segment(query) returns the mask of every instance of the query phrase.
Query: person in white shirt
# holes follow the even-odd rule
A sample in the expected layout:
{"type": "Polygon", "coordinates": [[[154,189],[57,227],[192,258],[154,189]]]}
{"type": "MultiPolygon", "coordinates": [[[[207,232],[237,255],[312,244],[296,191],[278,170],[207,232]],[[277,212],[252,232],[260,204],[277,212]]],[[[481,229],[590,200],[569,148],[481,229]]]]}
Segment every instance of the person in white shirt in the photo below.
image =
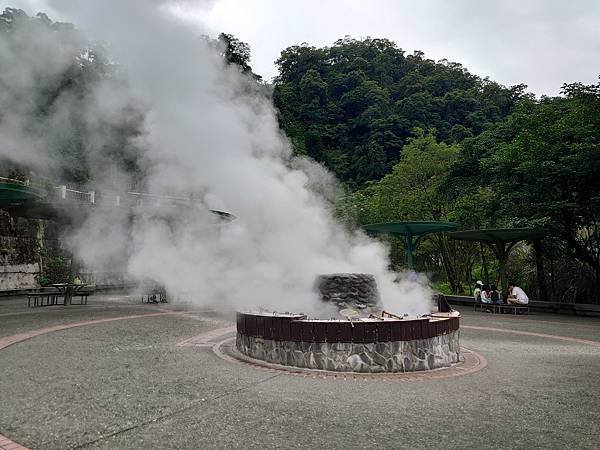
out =
{"type": "Polygon", "coordinates": [[[476,302],[480,300],[480,297],[483,285],[482,281],[477,280],[479,281],[476,282],[476,286],[473,292],[473,296],[474,296],[476,302]]]}
{"type": "Polygon", "coordinates": [[[488,285],[484,285],[481,291],[481,303],[485,303],[487,304],[491,303],[490,290],[488,285]]]}
{"type": "Polygon", "coordinates": [[[509,292],[508,299],[508,303],[511,304],[524,305],[529,303],[529,299],[525,292],[521,288],[517,286],[513,283],[509,283],[509,287],[508,292],[509,292]]]}

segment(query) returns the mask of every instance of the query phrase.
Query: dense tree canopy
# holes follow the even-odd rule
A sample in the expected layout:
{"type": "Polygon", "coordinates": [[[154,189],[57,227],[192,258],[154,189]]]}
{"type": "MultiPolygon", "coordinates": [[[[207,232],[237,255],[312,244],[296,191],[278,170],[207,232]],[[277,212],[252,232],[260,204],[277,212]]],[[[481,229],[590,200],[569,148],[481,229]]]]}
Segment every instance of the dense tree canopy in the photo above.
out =
{"type": "MultiPolygon", "coordinates": [[[[531,226],[544,227],[549,233],[544,254],[541,243],[516,247],[508,274],[535,293],[549,264],[553,298],[592,299],[600,294],[600,85],[586,86],[577,83],[564,86],[561,97],[534,99],[521,84],[508,88],[469,73],[461,64],[426,59],[420,51],[408,56],[388,39],[344,39],[330,47],[316,48],[305,44],[285,49],[278,60],[279,74],[275,81],[274,99],[280,115],[280,125],[290,138],[297,154],[305,154],[327,165],[346,185],[349,193],[339,209],[341,214],[358,224],[403,220],[452,220],[464,228],[531,226]]],[[[494,257],[484,248],[436,236],[425,240],[416,256],[423,270],[441,273],[453,292],[463,291],[462,282],[476,277],[494,278],[494,257]]],[[[395,265],[402,264],[404,252],[392,238],[392,254],[395,265]]]]}
{"type": "MultiPolygon", "coordinates": [[[[597,296],[600,279],[600,85],[571,84],[565,85],[562,97],[521,100],[512,113],[478,135],[453,146],[437,142],[433,134],[425,135],[420,131],[403,148],[400,160],[388,175],[350,194],[343,205],[345,215],[355,217],[359,224],[390,220],[449,220],[457,222],[464,228],[532,226],[545,228],[548,232],[546,259],[554,268],[550,272],[555,296],[577,296],[579,301],[597,296]],[[556,277],[565,279],[568,285],[556,287],[556,277]]],[[[436,237],[437,244],[426,251],[431,255],[439,255],[440,266],[444,268],[446,279],[454,291],[461,291],[460,280],[470,279],[475,247],[463,244],[462,249],[442,237],[436,237]]],[[[542,255],[523,251],[521,266],[513,261],[510,274],[534,290],[537,286],[526,266],[537,265],[538,277],[543,276],[544,264],[542,255]]],[[[479,248],[480,256],[485,257],[484,250],[479,248]]]]}
{"type": "Polygon", "coordinates": [[[250,64],[251,52],[249,44],[246,43],[240,40],[231,34],[221,32],[216,40],[207,39],[215,44],[220,50],[223,57],[227,64],[232,64],[238,66],[242,73],[249,75],[256,80],[262,80],[261,76],[253,72],[250,64]]]}
{"type": "MultiPolygon", "coordinates": [[[[0,137],[4,144],[0,152],[0,163],[4,171],[18,174],[33,169],[36,173],[69,183],[85,184],[93,178],[95,173],[105,176],[107,171],[130,174],[134,180],[141,178],[143,169],[139,164],[141,153],[137,138],[142,134],[146,111],[144,106],[138,102],[121,76],[118,63],[110,59],[101,46],[86,39],[72,24],[53,22],[43,13],[32,18],[20,9],[6,8],[0,16],[0,137]],[[6,158],[14,162],[7,165],[6,158]],[[23,163],[15,165],[14,160],[23,163]]],[[[221,54],[225,63],[235,65],[252,80],[260,80],[249,65],[250,47],[230,34],[221,33],[217,39],[206,38],[221,54]]]]}
{"type": "Polygon", "coordinates": [[[285,49],[278,60],[279,74],[275,81],[274,101],[279,110],[281,126],[291,139],[297,153],[307,155],[323,162],[342,180],[353,186],[359,186],[368,181],[377,180],[390,171],[400,159],[401,151],[415,128],[435,129],[438,141],[450,144],[460,142],[465,138],[479,134],[484,128],[511,113],[519,99],[524,97],[524,85],[506,88],[492,81],[471,74],[459,64],[446,61],[435,62],[425,58],[420,51],[408,56],[390,40],[368,38],[364,40],[346,38],[338,41],[332,47],[316,48],[304,44],[285,49]]]}
{"type": "Polygon", "coordinates": [[[7,8],[0,16],[0,132],[5,146],[4,151],[12,152],[11,159],[33,164],[37,161],[27,159],[27,152],[35,152],[38,156],[47,155],[49,161],[39,158],[47,166],[35,168],[66,181],[83,183],[90,179],[92,169],[105,170],[113,166],[132,172],[136,170],[137,150],[132,144],[132,138],[138,135],[144,114],[135,104],[125,101],[116,107],[118,114],[104,114],[98,100],[125,89],[125,82],[117,76],[118,67],[107,58],[101,48],[88,41],[70,24],[53,22],[43,13],[31,18],[22,10],[7,8]]]}
{"type": "MultiPolygon", "coordinates": [[[[379,182],[371,183],[366,187],[353,193],[348,196],[343,207],[345,215],[353,217],[361,224],[377,222],[417,220],[450,221],[459,221],[467,216],[471,222],[479,216],[478,207],[462,202],[457,205],[442,193],[448,171],[459,156],[460,146],[437,142],[432,132],[426,135],[418,128],[415,137],[410,138],[402,150],[401,160],[393,168],[392,172],[383,177],[379,182]]],[[[449,240],[446,235],[433,235],[421,248],[418,254],[427,256],[421,259],[421,268],[438,266],[443,268],[445,276],[454,291],[460,290],[461,278],[470,267],[472,257],[468,254],[472,246],[449,240]]]]}
{"type": "Polygon", "coordinates": [[[465,141],[460,158],[447,177],[448,186],[453,186],[454,197],[466,196],[466,192],[488,186],[495,194],[499,222],[542,226],[565,241],[573,256],[593,270],[600,282],[600,84],[588,86],[572,84],[564,86],[562,97],[523,101],[513,114],[476,138],[465,141]]]}

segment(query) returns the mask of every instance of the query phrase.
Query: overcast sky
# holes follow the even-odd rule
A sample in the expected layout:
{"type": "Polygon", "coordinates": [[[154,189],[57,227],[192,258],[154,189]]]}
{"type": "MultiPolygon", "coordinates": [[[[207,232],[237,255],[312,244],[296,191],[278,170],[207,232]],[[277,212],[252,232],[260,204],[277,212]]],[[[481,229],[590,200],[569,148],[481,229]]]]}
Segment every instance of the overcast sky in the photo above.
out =
{"type": "MultiPolygon", "coordinates": [[[[346,35],[358,38],[369,36],[391,39],[408,52],[421,49],[428,58],[436,60],[444,58],[461,63],[473,72],[507,85],[526,83],[535,94],[557,94],[563,82],[581,81],[587,83],[596,83],[600,72],[600,1],[595,0],[359,0],[200,0],[177,2],[179,15],[216,33],[223,31],[232,34],[251,45],[253,70],[269,80],[277,73],[273,63],[283,48],[304,42],[317,46],[329,45],[346,35]]],[[[44,0],[16,0],[5,4],[23,8],[32,14],[44,4],[44,0]]]]}

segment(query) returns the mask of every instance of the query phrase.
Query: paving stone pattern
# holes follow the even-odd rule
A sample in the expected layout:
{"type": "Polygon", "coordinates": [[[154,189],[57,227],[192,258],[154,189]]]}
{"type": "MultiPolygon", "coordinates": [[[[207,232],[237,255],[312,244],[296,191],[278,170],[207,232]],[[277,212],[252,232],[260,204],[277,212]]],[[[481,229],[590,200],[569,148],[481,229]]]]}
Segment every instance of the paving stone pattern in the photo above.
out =
{"type": "Polygon", "coordinates": [[[304,368],[346,372],[376,373],[387,372],[403,372],[429,370],[448,366],[459,361],[459,330],[430,338],[408,341],[396,341],[372,343],[318,343],[283,341],[278,341],[249,336],[237,332],[236,347],[240,352],[252,358],[272,363],[304,368]]]}
{"type": "MultiPolygon", "coordinates": [[[[466,361],[447,369],[389,374],[327,372],[296,368],[286,371],[266,362],[262,367],[221,358],[204,346],[176,346],[194,336],[194,344],[226,340],[218,329],[235,326],[234,311],[220,313],[172,304],[142,304],[138,296],[95,295],[88,306],[27,308],[27,298],[0,299],[0,335],[12,344],[0,350],[0,435],[0,448],[18,449],[15,442],[33,449],[147,449],[382,448],[433,449],[437,448],[510,449],[597,449],[600,438],[600,392],[597,381],[600,370],[600,321],[596,318],[542,314],[526,316],[490,315],[465,308],[461,315],[460,343],[485,358],[488,364],[483,371],[477,360],[468,373],[469,350],[462,349],[460,357],[466,361]],[[165,311],[178,314],[146,315],[165,311]]],[[[229,341],[220,348],[229,349],[229,341]]]]}

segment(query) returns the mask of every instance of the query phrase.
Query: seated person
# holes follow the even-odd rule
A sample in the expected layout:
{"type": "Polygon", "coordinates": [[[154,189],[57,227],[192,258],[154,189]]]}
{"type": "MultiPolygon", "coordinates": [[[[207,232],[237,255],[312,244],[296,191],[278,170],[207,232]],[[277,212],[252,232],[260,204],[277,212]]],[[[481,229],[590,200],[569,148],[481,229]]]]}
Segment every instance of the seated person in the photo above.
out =
{"type": "Polygon", "coordinates": [[[482,281],[478,280],[476,283],[475,290],[474,288],[473,295],[474,297],[476,302],[480,301],[480,297],[483,285],[482,281]]]}
{"type": "Polygon", "coordinates": [[[508,299],[508,304],[519,305],[525,305],[529,303],[529,299],[525,292],[521,288],[517,286],[513,283],[509,283],[508,294],[509,292],[508,299]]]}
{"type": "Polygon", "coordinates": [[[481,303],[487,303],[487,304],[491,303],[490,290],[488,286],[486,285],[482,287],[480,298],[481,303]]]}
{"type": "Polygon", "coordinates": [[[490,296],[491,302],[494,304],[498,304],[502,303],[500,294],[497,289],[495,285],[491,285],[490,296]]]}

